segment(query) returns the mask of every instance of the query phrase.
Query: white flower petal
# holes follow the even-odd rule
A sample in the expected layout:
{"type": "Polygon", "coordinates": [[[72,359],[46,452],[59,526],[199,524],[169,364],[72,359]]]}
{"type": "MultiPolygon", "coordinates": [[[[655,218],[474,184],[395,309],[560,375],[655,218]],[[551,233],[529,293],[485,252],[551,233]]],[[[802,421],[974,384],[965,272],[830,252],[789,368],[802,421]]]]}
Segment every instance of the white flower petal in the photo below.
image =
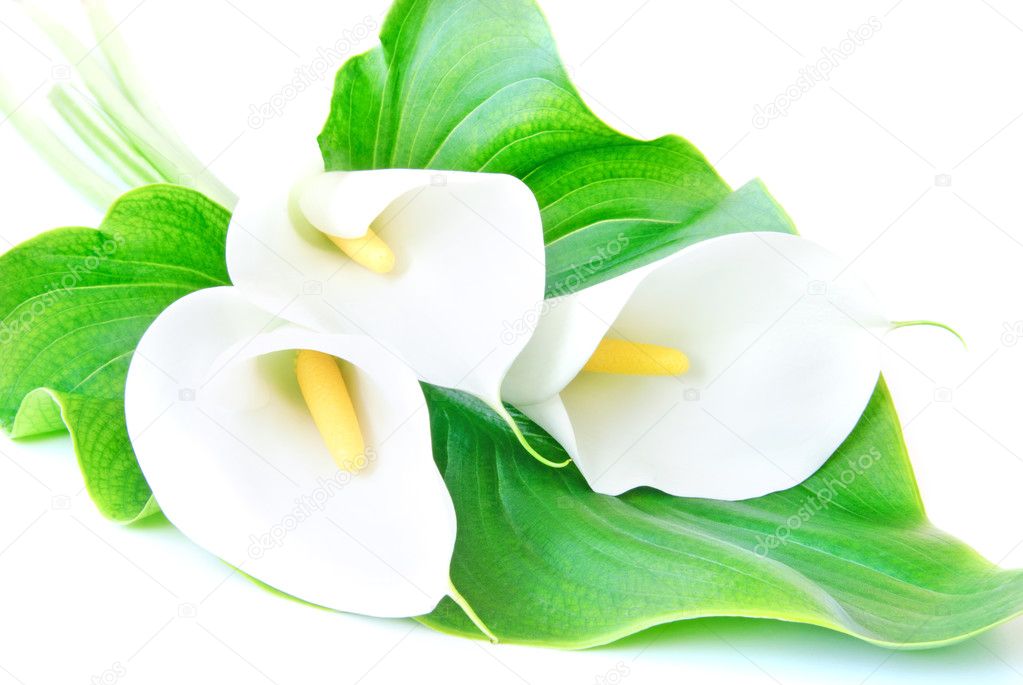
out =
{"type": "MultiPolygon", "coordinates": [[[[639,486],[651,486],[675,495],[735,500],[753,497],[794,486],[816,471],[851,432],[871,396],[880,372],[880,337],[890,326],[866,287],[844,275],[844,264],[823,249],[799,237],[774,233],[735,234],[699,243],[647,268],[638,284],[611,285],[603,314],[616,308],[623,292],[634,291],[613,321],[605,321],[604,333],[633,341],[674,347],[689,354],[691,369],[682,377],[649,377],[580,373],[564,389],[558,399],[520,408],[562,441],[595,491],[614,495],[639,486]]],[[[594,348],[596,325],[592,301],[562,303],[559,323],[574,321],[575,329],[551,334],[543,320],[533,338],[557,350],[558,364],[564,369],[580,369],[594,348]]]]}
{"type": "Polygon", "coordinates": [[[305,180],[296,190],[295,194],[301,214],[320,231],[344,238],[354,238],[364,235],[372,223],[398,198],[406,193],[420,188],[431,179],[420,170],[396,169],[384,169],[371,172],[356,173],[344,172],[317,173],[305,180]]]}
{"type": "Polygon", "coordinates": [[[363,230],[368,216],[373,229],[394,251],[397,265],[392,274],[376,274],[351,261],[305,219],[288,192],[303,173],[278,174],[265,188],[244,191],[234,213],[228,237],[228,266],[232,281],[260,306],[287,319],[322,331],[364,333],[398,354],[424,380],[434,384],[465,390],[496,407],[502,378],[532,333],[533,314],[543,300],[545,274],[542,226],[535,200],[528,188],[512,176],[424,170],[378,170],[330,176],[323,184],[336,195],[321,193],[317,220],[341,233],[363,230]]]}
{"type": "Polygon", "coordinates": [[[377,616],[412,616],[429,612],[446,593],[456,525],[452,503],[433,460],[428,413],[416,375],[385,350],[363,336],[329,335],[275,322],[273,316],[251,305],[236,288],[215,288],[188,295],[162,313],[143,337],[130,367],[126,391],[126,414],[129,432],[143,471],[166,516],[192,541],[255,578],[296,597],[325,607],[377,616]],[[302,399],[294,373],[294,349],[316,349],[347,361],[346,376],[368,449],[374,456],[367,468],[354,476],[337,470],[302,399]]]}
{"type": "Polygon", "coordinates": [[[575,377],[603,338],[639,284],[651,270],[652,266],[646,266],[572,294],[549,299],[544,302],[540,322],[525,348],[515,360],[502,384],[502,398],[515,405],[527,405],[542,401],[556,394],[575,377]]]}

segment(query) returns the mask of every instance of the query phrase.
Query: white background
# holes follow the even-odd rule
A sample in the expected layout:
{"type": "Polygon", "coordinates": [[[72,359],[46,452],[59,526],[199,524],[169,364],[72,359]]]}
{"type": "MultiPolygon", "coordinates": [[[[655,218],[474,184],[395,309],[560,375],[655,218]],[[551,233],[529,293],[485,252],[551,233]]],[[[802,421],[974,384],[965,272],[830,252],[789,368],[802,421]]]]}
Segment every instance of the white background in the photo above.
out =
{"type": "MultiPolygon", "coordinates": [[[[1009,0],[891,0],[853,3],[641,0],[602,3],[546,0],[542,3],[576,83],[597,112],[623,131],[645,138],[677,131],[698,145],[733,186],[761,176],[808,236],[846,257],[887,303],[892,319],[931,318],[955,325],[969,343],[968,352],[938,330],[910,329],[890,335],[883,368],[901,415],[930,518],[1004,566],[1023,566],[1023,393],[1023,340],[1016,344],[1016,322],[1023,321],[1023,218],[1018,201],[1023,185],[1023,93],[1018,70],[1023,61],[1023,8],[1009,0]],[[753,126],[754,107],[772,102],[812,63],[874,15],[882,28],[766,127],[753,126]]],[[[0,683],[172,682],[379,683],[420,678],[438,682],[593,683],[684,681],[888,683],[914,681],[1023,682],[1023,620],[954,647],[930,652],[889,652],[821,629],[761,621],[711,619],[657,629],[608,647],[575,653],[475,643],[433,633],[411,621],[374,620],[305,608],[259,590],[163,524],[121,528],[100,518],[86,497],[66,438],[0,446],[0,683]]],[[[272,173],[274,132],[297,126],[314,136],[326,112],[331,78],[317,83],[256,132],[246,124],[250,109],[278,94],[297,68],[361,24],[379,25],[387,2],[230,2],[226,0],[133,0],[112,5],[152,92],[195,152],[228,184],[248,173],[272,173]]],[[[0,125],[0,240],[10,244],[60,225],[96,225],[98,214],[61,183],[7,125],[0,125]]],[[[48,79],[62,60],[32,37],[12,3],[5,0],[0,13],[4,75],[16,74],[25,95],[48,79]]],[[[353,50],[372,47],[376,29],[353,50]]],[[[29,103],[42,106],[43,87],[29,103]]]]}

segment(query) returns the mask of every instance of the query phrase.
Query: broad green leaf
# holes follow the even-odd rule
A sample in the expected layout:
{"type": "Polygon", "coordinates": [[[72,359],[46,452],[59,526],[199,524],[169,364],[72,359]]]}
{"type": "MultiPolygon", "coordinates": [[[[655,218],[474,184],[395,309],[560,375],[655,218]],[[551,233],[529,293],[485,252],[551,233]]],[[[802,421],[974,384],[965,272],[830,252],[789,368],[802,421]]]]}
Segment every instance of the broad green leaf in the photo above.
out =
{"type": "MultiPolygon", "coordinates": [[[[746,616],[796,621],[828,627],[881,645],[927,647],[958,641],[1019,614],[1023,608],[1023,571],[1001,571],[960,542],[935,529],[925,517],[889,393],[882,380],[856,429],[826,465],[802,486],[753,500],[734,502],[677,498],[645,488],[614,497],[593,493],[574,467],[553,471],[526,457],[504,423],[475,399],[453,391],[427,387],[436,455],[458,511],[458,535],[452,570],[452,582],[501,641],[574,648],[603,644],[660,623],[704,616],[746,616]]],[[[445,632],[480,637],[480,633],[448,598],[421,622],[445,632]]],[[[551,455],[560,448],[532,426],[532,437],[551,455]]]]}
{"type": "Polygon", "coordinates": [[[229,283],[223,254],[229,212],[195,191],[168,185],[152,185],[129,192],[113,204],[99,228],[67,228],[50,231],[24,243],[0,257],[0,399],[0,426],[16,438],[69,429],[90,496],[105,515],[117,521],[132,521],[156,509],[129,442],[124,420],[123,397],[126,372],[137,342],[152,320],[173,301],[194,290],[229,283]]]}
{"type": "Polygon", "coordinates": [[[776,225],[758,223],[764,197],[757,192],[743,195],[726,208],[733,221],[714,221],[695,231],[689,227],[729,196],[729,188],[695,146],[675,135],[643,142],[614,131],[591,112],[567,77],[544,18],[532,0],[397,0],[381,31],[382,46],[348,61],[337,75],[330,115],[318,140],[327,169],[339,170],[399,167],[495,172],[516,175],[531,188],[540,204],[547,243],[548,294],[560,294],[603,280],[696,241],[732,231],[777,230],[776,225]]]}

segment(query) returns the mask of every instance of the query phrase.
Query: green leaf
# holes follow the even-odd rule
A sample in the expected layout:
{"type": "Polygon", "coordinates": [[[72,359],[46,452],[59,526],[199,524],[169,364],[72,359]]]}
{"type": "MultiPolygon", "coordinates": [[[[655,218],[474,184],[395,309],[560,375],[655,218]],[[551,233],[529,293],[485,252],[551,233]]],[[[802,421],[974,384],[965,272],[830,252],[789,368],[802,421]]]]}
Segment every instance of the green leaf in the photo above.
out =
{"type": "Polygon", "coordinates": [[[123,398],[126,373],[137,342],[154,318],[173,301],[194,290],[228,283],[224,251],[229,212],[197,192],[175,186],[153,184],[127,193],[112,205],[100,228],[66,228],[50,231],[22,244],[0,257],[0,360],[0,426],[16,438],[69,429],[90,496],[106,516],[126,523],[157,510],[128,440],[124,417],[123,398]]]}
{"type": "MultiPolygon", "coordinates": [[[[501,419],[475,399],[454,391],[427,387],[436,456],[458,511],[458,534],[451,579],[486,624],[502,641],[572,648],[600,645],[660,623],[704,616],[742,616],[779,619],[823,626],[886,646],[930,647],[960,640],[1020,614],[1023,607],[1023,571],[1001,571],[960,542],[935,529],[925,517],[889,393],[882,380],[855,431],[819,472],[799,487],[753,500],[734,502],[678,498],[645,488],[614,497],[593,493],[575,468],[547,469],[522,453],[514,436],[501,419]]],[[[459,608],[447,598],[421,622],[444,632],[481,637],[459,608]]],[[[524,426],[549,454],[557,455],[559,446],[520,416],[524,426]]]]}
{"type": "MultiPolygon", "coordinates": [[[[615,498],[593,493],[574,467],[552,471],[525,457],[505,424],[477,401],[458,393],[428,387],[436,454],[458,511],[459,531],[452,571],[454,583],[490,629],[505,641],[571,647],[599,645],[659,623],[700,616],[733,615],[776,618],[827,626],[879,644],[929,646],[959,640],[1018,614],[1023,603],[1021,573],[998,570],[968,548],[931,527],[924,516],[890,398],[882,382],[854,433],[818,474],[797,488],[745,503],[679,499],[646,488],[615,498]]],[[[337,76],[331,112],[318,141],[328,170],[403,167],[498,172],[519,176],[533,191],[541,208],[547,245],[548,295],[564,294],[606,279],[703,239],[734,232],[756,230],[796,232],[790,219],[758,181],[732,192],[693,145],[675,136],[640,142],[612,130],[591,113],[567,78],[542,15],[531,0],[397,0],[383,28],[380,47],[347,62],[337,76]]],[[[460,608],[447,599],[422,622],[452,633],[481,636],[460,608]]],[[[561,448],[523,419],[525,429],[553,455],[561,448]]]]}
{"type": "Polygon", "coordinates": [[[543,16],[531,0],[430,0],[397,0],[381,30],[381,47],[349,60],[337,75],[330,115],[318,140],[327,169],[341,170],[401,167],[495,172],[516,175],[532,189],[541,208],[547,246],[548,295],[564,294],[651,261],[669,247],[674,250],[701,239],[738,230],[785,230],[756,221],[762,198],[744,194],[755,206],[748,212],[735,201],[728,210],[734,220],[713,222],[695,231],[690,226],[729,196],[729,188],[695,146],[674,135],[643,142],[614,131],[591,112],[567,77],[543,16]],[[595,260],[606,268],[590,269],[595,260]]]}

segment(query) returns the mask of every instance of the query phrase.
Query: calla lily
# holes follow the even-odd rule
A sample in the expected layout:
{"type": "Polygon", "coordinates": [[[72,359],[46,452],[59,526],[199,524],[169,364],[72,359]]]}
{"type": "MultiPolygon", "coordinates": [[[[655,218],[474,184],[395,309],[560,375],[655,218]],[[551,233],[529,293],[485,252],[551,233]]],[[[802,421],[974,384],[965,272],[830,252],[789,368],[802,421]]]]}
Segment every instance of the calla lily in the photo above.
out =
{"type": "Polygon", "coordinates": [[[141,467],[166,517],[195,543],[260,581],[303,600],[335,609],[377,616],[412,616],[428,613],[445,594],[463,602],[448,580],[456,529],[455,511],[433,459],[428,412],[416,374],[374,341],[364,336],[323,334],[281,321],[250,303],[238,289],[225,287],[199,291],[176,302],[156,319],[139,344],[128,373],[125,404],[128,430],[141,467]],[[302,354],[343,360],[344,378],[341,389],[358,421],[359,439],[366,441],[363,457],[341,471],[322,409],[331,409],[328,382],[300,359],[302,354]],[[302,351],[296,374],[296,349],[302,351]]]}
{"type": "Polygon", "coordinates": [[[522,182],[509,175],[404,169],[324,173],[321,161],[312,161],[303,169],[275,174],[267,183],[244,190],[234,211],[227,242],[227,263],[232,282],[259,306],[283,318],[323,332],[363,334],[373,338],[404,361],[427,383],[468,391],[488,404],[514,426],[499,398],[502,379],[529,339],[533,313],[544,299],[545,265],[542,225],[535,198],[522,182]],[[510,322],[522,322],[514,335],[509,335],[510,322]]]}
{"type": "Polygon", "coordinates": [[[846,438],[863,412],[879,377],[881,336],[893,327],[863,283],[846,276],[843,263],[832,254],[801,237],[775,233],[744,233],[706,240],[647,266],[573,294],[551,299],[532,339],[504,382],[504,396],[561,442],[595,491],[615,495],[639,486],[651,486],[674,495],[736,500],[758,496],[797,485],[818,469],[846,438]],[[591,362],[605,338],[620,339],[619,347],[633,345],[633,361],[619,359],[630,351],[611,352],[611,364],[640,366],[611,376],[591,362]],[[656,373],[666,350],[684,354],[690,363],[656,373]]]}

